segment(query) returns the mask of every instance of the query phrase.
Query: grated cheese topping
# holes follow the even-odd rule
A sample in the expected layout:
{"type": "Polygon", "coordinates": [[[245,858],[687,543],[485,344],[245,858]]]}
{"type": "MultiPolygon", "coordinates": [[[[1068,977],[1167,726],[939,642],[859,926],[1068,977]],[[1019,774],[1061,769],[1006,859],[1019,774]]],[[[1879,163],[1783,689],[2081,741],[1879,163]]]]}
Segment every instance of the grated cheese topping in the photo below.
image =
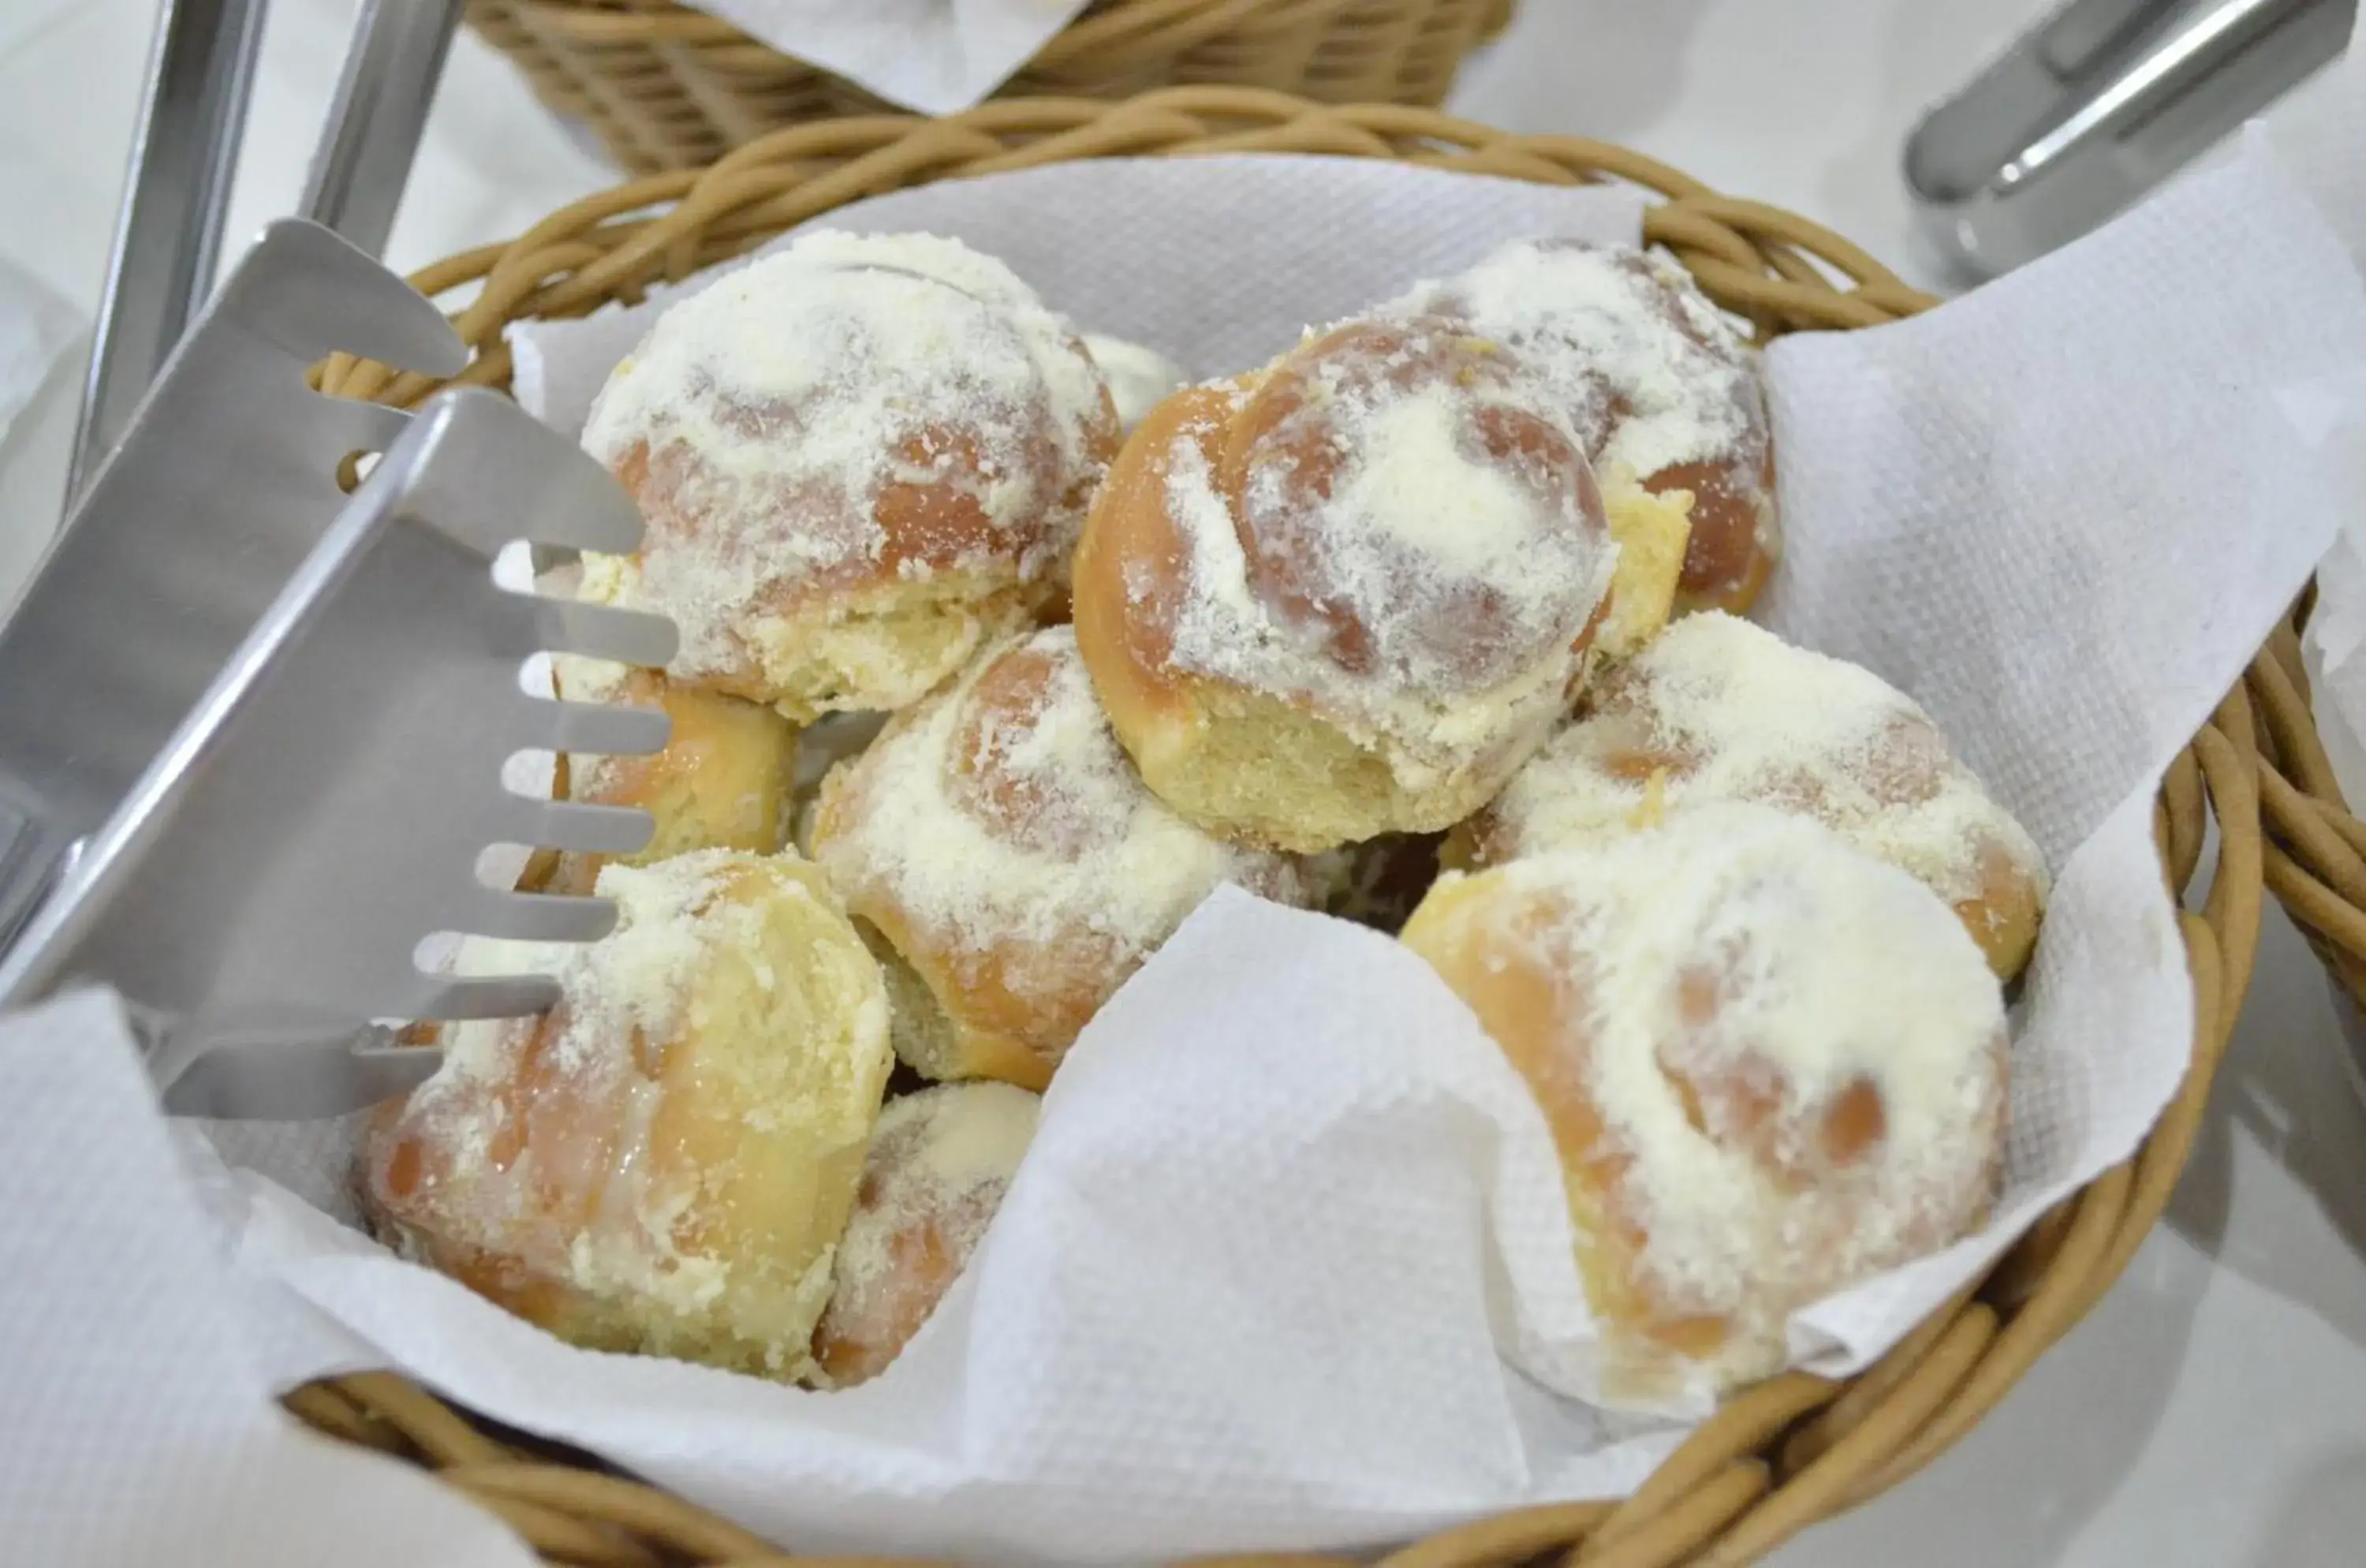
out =
{"type": "MultiPolygon", "coordinates": [[[[771,1009],[809,1020],[812,1026],[752,1057],[738,1047],[702,1053],[698,1093],[739,1098],[750,1136],[804,1138],[817,1163],[869,1128],[890,1063],[885,991],[849,931],[844,955],[818,955],[814,975],[779,975],[764,956],[782,945],[772,923],[784,900],[843,922],[812,869],[728,850],[688,852],[639,869],[611,863],[601,870],[596,891],[617,903],[618,926],[598,943],[465,942],[455,970],[470,976],[547,973],[559,982],[561,1004],[543,1017],[467,1022],[444,1030],[445,1063],[403,1109],[401,1126],[431,1151],[432,1186],[415,1202],[434,1231],[467,1246],[490,1247],[602,1300],[633,1299],[680,1323],[713,1314],[734,1284],[730,1258],[684,1240],[712,1228],[706,1188],[727,1173],[707,1166],[684,1168],[681,1150],[657,1132],[672,1093],[662,1065],[671,1043],[692,1035],[762,1029],[771,1009]],[[715,964],[726,954],[752,967],[756,996],[711,990],[715,964]],[[759,889],[744,886],[752,869],[768,872],[759,889]]],[[[756,1303],[749,1311],[819,1314],[828,1275],[828,1247],[820,1245],[808,1279],[781,1283],[778,1304],[756,1303]]],[[[766,1348],[783,1371],[805,1353],[798,1338],[766,1348]]],[[[794,1174],[774,1161],[776,1179],[794,1174]]]]}

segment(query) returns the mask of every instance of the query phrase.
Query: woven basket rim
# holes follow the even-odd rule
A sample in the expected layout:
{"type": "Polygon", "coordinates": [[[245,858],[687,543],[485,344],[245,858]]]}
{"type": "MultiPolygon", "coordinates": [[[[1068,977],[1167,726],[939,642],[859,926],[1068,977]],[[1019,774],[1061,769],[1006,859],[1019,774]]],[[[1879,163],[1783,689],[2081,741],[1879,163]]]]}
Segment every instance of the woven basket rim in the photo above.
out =
{"type": "MultiPolygon", "coordinates": [[[[2304,701],[2293,706],[2298,642],[2283,627],[2167,772],[2155,809],[2156,843],[2172,892],[2193,883],[2210,819],[2220,828],[2216,873],[2202,908],[2179,914],[2195,994],[2195,1041],[2186,1077],[2139,1151],[2047,1213],[1998,1264],[1860,1377],[1842,1381],[1788,1372],[1738,1394],[1690,1436],[1630,1499],[1536,1508],[1450,1530],[1384,1559],[1386,1568],[1477,1568],[1568,1548],[1611,1568],[1734,1567],[1913,1475],[1967,1432],[2109,1288],[2160,1213],[2190,1149],[2250,976],[2273,847],[2261,841],[2261,793],[2282,783],[2277,769],[2315,740],[2304,701]]],[[[1823,227],[1768,205],[1727,197],[1641,153],[1583,138],[1508,134],[1433,111],[1377,105],[1330,106],[1246,88],[1176,88],[1121,102],[1010,98],[941,120],[890,114],[799,126],[760,137],[704,171],[650,175],[584,199],[516,237],[428,265],[412,281],[432,298],[476,288],[453,319],[474,357],[456,382],[506,387],[510,365],[501,328],[522,316],[575,316],[736,255],[808,218],[884,190],[1078,158],[1274,151],[1382,158],[1551,183],[1623,180],[1654,195],[1644,234],[1692,270],[1708,294],[1769,333],[1873,325],[1915,313],[1934,301],[1823,227]]],[[[626,1561],[631,1551],[665,1550],[699,1562],[801,1562],[674,1496],[480,1430],[408,1381],[383,1371],[321,1382],[290,1395],[290,1408],[325,1431],[419,1461],[495,1512],[556,1561],[626,1561]]],[[[439,384],[342,356],[321,367],[324,390],[409,405],[439,384]]],[[[2355,956],[2366,967],[2366,914],[2359,914],[2355,956]]],[[[1346,1561],[1301,1555],[1254,1559],[1273,1563],[1346,1561]]],[[[2347,838],[2366,857],[2366,828],[2347,838]]]]}

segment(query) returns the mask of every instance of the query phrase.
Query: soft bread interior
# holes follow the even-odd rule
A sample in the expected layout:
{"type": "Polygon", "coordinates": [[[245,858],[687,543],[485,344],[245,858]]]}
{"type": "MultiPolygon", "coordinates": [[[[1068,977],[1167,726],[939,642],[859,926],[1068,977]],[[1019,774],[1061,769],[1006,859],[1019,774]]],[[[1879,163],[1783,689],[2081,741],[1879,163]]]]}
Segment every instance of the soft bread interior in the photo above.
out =
{"type": "Polygon", "coordinates": [[[879,964],[884,981],[890,1012],[891,1041],[896,1057],[923,1077],[939,1081],[963,1077],[956,1030],[933,988],[873,921],[857,917],[855,927],[879,964]]]}
{"type": "Polygon", "coordinates": [[[1313,852],[1395,831],[1441,830],[1482,806],[1502,780],[1475,770],[1421,791],[1405,788],[1384,749],[1358,741],[1337,727],[1275,697],[1219,682],[1194,682],[1190,710],[1161,714],[1126,738],[1145,784],[1178,814],[1214,835],[1291,852],[1313,852]]]}
{"type": "Polygon", "coordinates": [[[648,1253],[578,1245],[580,1273],[595,1296],[605,1296],[641,1319],[641,1348],[704,1362],[778,1373],[798,1363],[828,1299],[830,1257],[849,1214],[891,1066],[885,996],[877,966],[812,866],[785,859],[741,874],[724,896],[752,916],[708,947],[681,1034],[653,1046],[658,1097],[647,1153],[658,1178],[651,1206],[675,1209],[669,1229],[677,1258],[652,1269],[648,1253]]]}
{"type": "Polygon", "coordinates": [[[912,705],[957,672],[981,648],[1028,624],[1053,591],[1043,585],[1003,581],[975,572],[946,571],[825,597],[819,603],[759,617],[745,631],[760,671],[761,696],[786,716],[806,724],[830,712],[892,711],[912,705]]]}
{"type": "Polygon", "coordinates": [[[1605,511],[1609,528],[1620,549],[1613,578],[1611,606],[1594,645],[1605,657],[1619,660],[1638,650],[1668,624],[1674,609],[1691,529],[1692,493],[1684,491],[1654,495],[1625,478],[1604,486],[1605,511]]]}
{"type": "Polygon", "coordinates": [[[557,793],[574,801],[643,808],[654,818],[653,837],[642,851],[622,858],[566,853],[558,858],[550,891],[587,894],[608,860],[642,867],[691,852],[715,848],[770,854],[783,844],[788,827],[799,731],[795,726],[770,707],[668,680],[655,671],[633,670],[612,686],[591,682],[584,672],[561,663],[557,686],[562,697],[662,707],[672,726],[665,749],[651,756],[564,758],[557,793]]]}
{"type": "Polygon", "coordinates": [[[558,1012],[519,1027],[465,1025],[444,1071],[375,1130],[365,1167],[371,1209],[408,1249],[566,1339],[593,1348],[648,1352],[780,1378],[806,1374],[813,1329],[828,1302],[832,1254],[848,1219],[892,1064],[885,990],[877,965],[814,867],[793,858],[705,854],[643,870],[610,866],[598,886],[620,903],[619,930],[559,971],[565,998],[558,1012]],[[694,876],[687,897],[672,897],[664,881],[694,876]]]}

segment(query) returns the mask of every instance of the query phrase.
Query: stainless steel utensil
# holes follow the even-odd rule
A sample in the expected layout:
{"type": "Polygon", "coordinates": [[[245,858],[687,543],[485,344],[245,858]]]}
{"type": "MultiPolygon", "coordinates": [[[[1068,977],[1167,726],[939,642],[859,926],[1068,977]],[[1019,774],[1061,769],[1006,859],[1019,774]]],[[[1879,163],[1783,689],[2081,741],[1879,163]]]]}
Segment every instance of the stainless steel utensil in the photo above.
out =
{"type": "Polygon", "coordinates": [[[531,799],[503,788],[501,763],[520,750],[631,755],[662,745],[668,720],[656,710],[554,702],[529,696],[519,683],[523,660],[542,649],[659,666],[672,656],[675,628],[662,617],[508,592],[491,578],[494,554],[518,537],[571,548],[631,551],[642,531],[634,505],[598,463],[495,393],[463,389],[433,400],[395,443],[227,662],[0,967],[0,1008],[22,1005],[79,980],[105,981],[124,995],[145,1034],[168,1109],[209,1116],[290,1118],[341,1114],[411,1086],[438,1064],[434,1049],[396,1047],[376,1021],[517,1016],[548,1008],[558,992],[546,975],[462,979],[422,972],[413,955],[441,931],[556,942],[597,939],[614,919],[608,901],[498,890],[478,880],[479,856],[493,842],[627,853],[648,840],[651,820],[641,811],[531,799]]]}
{"type": "Polygon", "coordinates": [[[147,91],[136,130],[65,491],[71,503],[121,434],[158,373],[213,288],[251,82],[266,17],[265,0],[162,0],[148,66],[147,91]]]}
{"type": "MultiPolygon", "coordinates": [[[[133,412],[213,288],[243,128],[247,93],[264,28],[266,0],[163,0],[86,382],[66,495],[76,498],[126,429],[133,412]]],[[[460,12],[461,0],[365,0],[296,216],[319,221],[373,254],[384,247],[460,12]]]]}
{"type": "Polygon", "coordinates": [[[460,0],[365,0],[296,216],[319,221],[374,255],[385,247],[459,17],[460,0]]]}
{"type": "Polygon", "coordinates": [[[2022,39],[1920,123],[1906,144],[1904,177],[1928,232],[1960,267],[1977,276],[1993,276],[2067,243],[2116,214],[2344,50],[2354,23],[2358,0],[2076,0],[2022,39]]]}
{"type": "Polygon", "coordinates": [[[122,443],[93,479],[0,633],[0,944],[62,871],[75,843],[106,822],[321,537],[345,501],[335,474],[348,454],[386,449],[411,420],[400,411],[321,396],[305,384],[310,367],[338,348],[426,372],[456,374],[467,352],[434,307],[353,246],[317,226],[291,220],[274,225],[241,262],[140,406],[122,443]]]}

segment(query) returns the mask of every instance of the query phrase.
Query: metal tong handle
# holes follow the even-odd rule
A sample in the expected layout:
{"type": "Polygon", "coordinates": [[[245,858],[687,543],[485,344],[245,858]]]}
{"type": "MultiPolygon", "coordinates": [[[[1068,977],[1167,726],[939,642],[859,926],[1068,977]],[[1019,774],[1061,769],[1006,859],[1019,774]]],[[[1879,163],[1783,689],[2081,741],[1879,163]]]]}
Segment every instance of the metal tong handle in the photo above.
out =
{"type": "MultiPolygon", "coordinates": [[[[120,438],[133,412],[213,288],[267,0],[163,0],[149,67],[147,96],[138,129],[84,390],[66,491],[70,504],[120,438]]],[[[461,0],[365,0],[298,214],[322,222],[374,255],[383,250],[459,16],[461,0]]]]}
{"type": "Polygon", "coordinates": [[[2035,139],[1998,170],[1999,184],[2009,186],[2040,175],[2087,138],[2121,134],[2166,102],[2181,96],[2226,64],[2259,37],[2315,5],[2319,0],[2224,0],[2191,8],[2116,73],[2101,79],[2060,123],[2035,139]]]}
{"type": "Polygon", "coordinates": [[[2071,0],[1924,118],[1906,143],[1905,179],[1928,226],[1944,249],[1979,274],[1992,275],[2034,258],[2101,223],[2343,49],[2358,0],[2071,0]]]}

